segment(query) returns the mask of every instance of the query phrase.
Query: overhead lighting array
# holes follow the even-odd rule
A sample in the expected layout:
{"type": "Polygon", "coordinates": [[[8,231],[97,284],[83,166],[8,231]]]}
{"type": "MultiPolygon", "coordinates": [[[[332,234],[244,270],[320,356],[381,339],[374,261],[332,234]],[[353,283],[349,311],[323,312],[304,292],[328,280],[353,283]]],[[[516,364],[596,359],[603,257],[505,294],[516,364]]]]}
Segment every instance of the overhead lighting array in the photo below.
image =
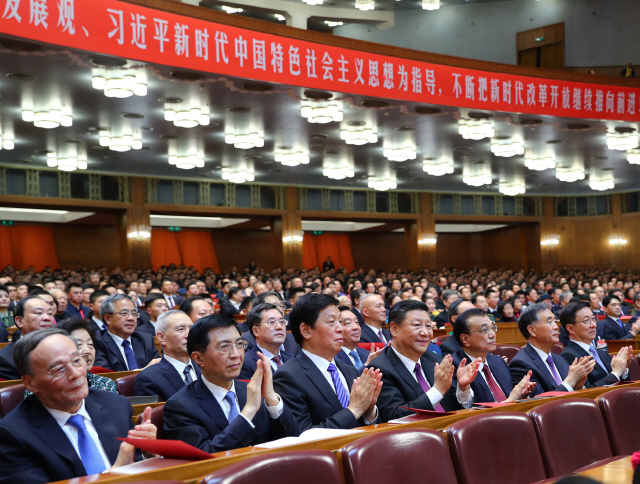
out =
{"type": "Polygon", "coordinates": [[[14,140],[7,137],[7,135],[0,134],[0,149],[11,150],[13,150],[15,145],[14,140]]]}
{"type": "Polygon", "coordinates": [[[200,168],[204,167],[204,157],[193,154],[188,155],[169,155],[168,160],[170,165],[173,165],[181,169],[187,169],[200,168]]]}
{"type": "Polygon", "coordinates": [[[303,242],[303,231],[299,230],[294,230],[285,234],[282,239],[284,243],[294,244],[295,243],[299,243],[303,242]]]}
{"type": "Polygon", "coordinates": [[[506,196],[516,196],[524,194],[526,190],[525,188],[525,184],[520,182],[499,182],[499,192],[506,196]]]}
{"type": "Polygon", "coordinates": [[[549,157],[537,158],[525,157],[525,165],[528,169],[538,171],[555,168],[556,164],[555,158],[548,156],[549,157]]]}
{"type": "Polygon", "coordinates": [[[86,170],[88,165],[85,157],[81,158],[77,156],[70,155],[65,157],[61,157],[59,158],[52,154],[49,154],[47,158],[47,167],[57,168],[58,170],[70,172],[78,169],[81,170],[86,170]]]}
{"type": "Polygon", "coordinates": [[[104,91],[105,97],[126,98],[134,95],[139,96],[147,96],[147,83],[139,81],[136,75],[122,73],[118,71],[109,71],[108,76],[104,75],[94,75],[92,78],[92,88],[104,91]]]}
{"type": "Polygon", "coordinates": [[[607,133],[606,140],[608,148],[621,151],[626,151],[631,149],[638,148],[639,139],[638,138],[638,134],[634,132],[617,132],[613,133],[607,133]]]}
{"type": "Polygon", "coordinates": [[[301,107],[301,115],[311,123],[325,124],[331,122],[339,122],[343,120],[343,112],[339,110],[338,105],[334,104],[314,107],[310,105],[304,104],[301,107]]]}
{"type": "Polygon", "coordinates": [[[382,177],[370,176],[368,182],[368,187],[378,191],[385,191],[397,188],[397,182],[395,176],[391,177],[382,177]]]}
{"type": "MultiPolygon", "coordinates": [[[[459,120],[459,133],[464,139],[479,140],[486,138],[492,138],[495,134],[492,120],[459,120]]],[[[424,9],[424,2],[423,7],[424,9]]]]}
{"type": "Polygon", "coordinates": [[[492,182],[492,178],[490,166],[486,163],[471,164],[469,161],[465,161],[463,168],[463,182],[470,186],[478,187],[491,184],[492,182]]]}
{"type": "Polygon", "coordinates": [[[440,0],[422,0],[422,8],[425,10],[430,10],[428,11],[437,10],[440,8],[440,0]]]}
{"type": "Polygon", "coordinates": [[[49,109],[48,111],[44,111],[22,110],[22,120],[28,122],[32,122],[37,127],[48,129],[52,129],[61,126],[68,127],[72,126],[72,115],[67,112],[63,113],[62,109],[49,109]]]}
{"type": "Polygon", "coordinates": [[[237,135],[228,133],[225,136],[225,143],[229,144],[233,144],[235,148],[244,149],[248,149],[256,147],[264,147],[264,138],[257,133],[253,133],[237,135]]]}
{"type": "Polygon", "coordinates": [[[640,164],[640,149],[636,148],[632,149],[629,149],[627,153],[627,161],[631,164],[640,164]]]}
{"type": "Polygon", "coordinates": [[[102,135],[99,138],[99,142],[100,146],[107,147],[111,150],[121,152],[129,151],[130,149],[139,150],[142,148],[142,140],[134,138],[132,135],[128,135],[113,137],[102,135]]]}
{"type": "Polygon", "coordinates": [[[375,143],[378,141],[378,137],[377,133],[374,133],[372,129],[354,130],[350,130],[344,129],[340,131],[340,138],[348,144],[359,145],[363,145],[369,143],[375,143]]]}
{"type": "Polygon", "coordinates": [[[568,182],[573,182],[585,179],[585,173],[581,168],[573,167],[556,167],[556,178],[561,181],[568,182]]]}
{"type": "Polygon", "coordinates": [[[255,180],[255,175],[252,169],[247,169],[243,168],[239,169],[224,167],[222,169],[222,179],[230,182],[239,184],[255,180]]]}
{"type": "Polygon", "coordinates": [[[238,8],[225,5],[224,5],[220,7],[224,11],[229,14],[241,13],[243,10],[242,8],[238,8]]]}
{"type": "Polygon", "coordinates": [[[412,147],[406,147],[404,148],[398,148],[392,149],[388,148],[383,150],[383,155],[391,161],[402,162],[408,160],[412,160],[416,158],[416,150],[412,147]]]}
{"type": "Polygon", "coordinates": [[[496,156],[505,157],[511,157],[517,155],[524,155],[524,145],[517,141],[512,141],[508,139],[496,139],[494,138],[491,143],[491,149],[492,153],[496,156]]]}
{"type": "Polygon", "coordinates": [[[323,4],[323,0],[303,0],[303,2],[307,4],[312,6],[317,5],[321,5],[323,4]]]}
{"type": "Polygon", "coordinates": [[[302,152],[298,152],[286,153],[282,151],[275,151],[275,161],[280,163],[285,166],[289,166],[293,167],[302,164],[309,164],[310,160],[309,155],[302,152]]]}
{"type": "Polygon", "coordinates": [[[375,1],[373,0],[356,0],[355,3],[355,7],[359,9],[359,10],[366,11],[374,10],[375,8],[375,1]]]}
{"type": "Polygon", "coordinates": [[[590,188],[597,191],[602,191],[609,190],[613,189],[615,185],[614,180],[613,171],[609,170],[604,170],[600,168],[594,167],[590,171],[589,184],[590,188]]]}
{"type": "Polygon", "coordinates": [[[441,158],[442,159],[424,159],[423,164],[423,171],[433,176],[442,176],[446,174],[452,174],[454,171],[454,167],[453,160],[441,158]]]}
{"type": "Polygon", "coordinates": [[[176,127],[191,128],[199,125],[206,126],[210,124],[210,118],[208,114],[203,114],[201,108],[192,108],[188,110],[177,111],[172,109],[165,109],[164,116],[166,121],[172,121],[176,127]]]}

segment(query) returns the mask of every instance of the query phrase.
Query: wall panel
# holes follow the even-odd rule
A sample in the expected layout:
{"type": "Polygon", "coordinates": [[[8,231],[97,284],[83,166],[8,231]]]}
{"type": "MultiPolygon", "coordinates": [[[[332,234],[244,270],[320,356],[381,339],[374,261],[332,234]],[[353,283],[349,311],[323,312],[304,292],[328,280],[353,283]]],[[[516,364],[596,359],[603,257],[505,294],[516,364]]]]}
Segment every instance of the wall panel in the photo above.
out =
{"type": "Polygon", "coordinates": [[[76,269],[78,264],[93,269],[104,266],[112,269],[120,264],[120,254],[119,243],[115,226],[98,226],[77,224],[53,224],[52,229],[57,256],[62,269],[76,269]]]}
{"type": "Polygon", "coordinates": [[[399,268],[409,268],[409,252],[404,233],[381,233],[369,232],[367,233],[350,233],[350,239],[353,257],[356,269],[362,268],[366,270],[370,268],[387,271],[393,271],[399,268]]]}
{"type": "Polygon", "coordinates": [[[271,231],[263,230],[252,231],[248,230],[237,230],[222,229],[211,231],[214,246],[221,271],[231,271],[234,266],[241,271],[254,259],[257,265],[268,270],[281,266],[282,254],[276,250],[271,231]]]}

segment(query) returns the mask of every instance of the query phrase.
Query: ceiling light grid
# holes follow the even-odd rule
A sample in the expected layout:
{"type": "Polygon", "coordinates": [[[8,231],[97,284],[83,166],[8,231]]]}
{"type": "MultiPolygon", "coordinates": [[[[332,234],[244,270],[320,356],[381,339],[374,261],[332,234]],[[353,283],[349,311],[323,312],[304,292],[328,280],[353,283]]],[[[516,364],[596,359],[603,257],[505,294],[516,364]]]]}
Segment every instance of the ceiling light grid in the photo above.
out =
{"type": "Polygon", "coordinates": [[[452,159],[448,159],[444,158],[437,159],[423,159],[423,171],[427,173],[432,176],[442,176],[448,174],[452,174],[454,171],[454,164],[452,159]]]}
{"type": "Polygon", "coordinates": [[[13,150],[15,146],[14,140],[11,138],[6,134],[0,133],[0,149],[11,150],[13,150]]]}
{"type": "Polygon", "coordinates": [[[357,130],[344,129],[340,130],[340,138],[348,144],[359,145],[363,145],[369,143],[376,143],[378,140],[378,135],[372,129],[368,128],[367,129],[357,130]]]}
{"type": "Polygon", "coordinates": [[[395,175],[391,175],[389,176],[384,176],[380,177],[376,176],[369,176],[368,183],[368,187],[375,190],[380,191],[385,191],[397,188],[397,181],[395,175]]]}
{"type": "Polygon", "coordinates": [[[256,132],[253,133],[241,134],[235,134],[229,133],[225,134],[225,143],[229,144],[233,144],[235,148],[242,149],[250,149],[256,147],[264,147],[264,137],[261,136],[256,132]]]}
{"type": "Polygon", "coordinates": [[[556,177],[558,180],[571,183],[577,181],[585,179],[585,174],[583,169],[579,167],[571,166],[560,166],[556,168],[556,177]]]}
{"type": "Polygon", "coordinates": [[[636,148],[632,149],[627,150],[627,161],[631,164],[640,164],[640,149],[636,148]]]}
{"type": "Polygon", "coordinates": [[[374,10],[375,8],[375,1],[373,0],[356,0],[355,3],[355,7],[360,10],[363,11],[367,11],[374,10]]]}
{"type": "Polygon", "coordinates": [[[524,146],[521,142],[513,141],[509,138],[493,138],[491,144],[491,149],[492,153],[496,156],[505,157],[511,157],[517,155],[524,155],[524,146]]]}
{"type": "Polygon", "coordinates": [[[461,119],[459,122],[459,133],[464,139],[479,140],[486,138],[494,138],[495,133],[492,121],[484,119],[480,120],[467,120],[461,119]]]}
{"type": "Polygon", "coordinates": [[[599,168],[593,167],[591,171],[589,178],[589,186],[592,190],[599,191],[611,190],[615,187],[614,176],[612,170],[604,170],[599,168]]]}
{"type": "Polygon", "coordinates": [[[203,113],[203,110],[199,107],[193,107],[193,108],[182,110],[177,110],[170,108],[165,108],[164,115],[165,120],[172,122],[176,127],[191,128],[198,126],[206,126],[210,124],[210,118],[208,113],[203,113]]]}
{"type": "Polygon", "coordinates": [[[535,171],[540,171],[555,168],[556,164],[555,158],[551,156],[539,158],[525,157],[525,166],[529,169],[535,171]]]}
{"type": "Polygon", "coordinates": [[[36,111],[29,109],[24,109],[22,112],[22,120],[28,122],[33,122],[34,126],[46,129],[52,129],[60,126],[67,127],[72,126],[72,115],[69,109],[65,108],[52,108],[47,110],[36,111]]]}
{"type": "Polygon", "coordinates": [[[245,168],[238,168],[222,167],[222,179],[234,183],[239,184],[255,180],[255,175],[253,169],[245,168]]]}
{"type": "Polygon", "coordinates": [[[276,162],[278,162],[285,166],[295,167],[301,164],[309,164],[310,160],[309,155],[301,151],[295,152],[286,152],[282,150],[276,150],[274,158],[276,162]]]}
{"type": "Polygon", "coordinates": [[[49,153],[47,156],[47,167],[56,168],[61,171],[65,171],[69,172],[77,170],[86,170],[88,166],[86,154],[79,150],[76,144],[71,143],[61,148],[59,153],[49,153]],[[65,154],[60,154],[61,152],[65,152],[65,154]]]}
{"type": "Polygon", "coordinates": [[[492,184],[492,177],[490,165],[487,163],[476,163],[472,164],[468,161],[465,161],[463,168],[463,182],[467,185],[477,187],[492,184]]]}
{"type": "Polygon", "coordinates": [[[148,91],[147,87],[146,78],[142,72],[136,73],[120,70],[94,70],[92,78],[92,88],[103,91],[105,96],[117,98],[126,98],[134,95],[139,96],[146,96],[148,91]]]}
{"type": "Polygon", "coordinates": [[[632,149],[638,148],[639,141],[638,134],[632,131],[626,130],[622,130],[612,133],[608,133],[606,137],[607,146],[610,149],[622,151],[626,151],[632,149]]]}
{"type": "Polygon", "coordinates": [[[440,7],[440,0],[422,0],[422,9],[431,11],[434,10],[438,10],[440,7]]]}
{"type": "Polygon", "coordinates": [[[229,14],[241,13],[243,10],[242,8],[238,8],[225,5],[222,5],[221,8],[224,11],[229,14]]]}
{"type": "Polygon", "coordinates": [[[415,159],[417,154],[415,148],[411,147],[406,147],[402,148],[387,148],[383,150],[383,155],[391,161],[401,162],[415,159]]]}
{"type": "Polygon", "coordinates": [[[301,115],[311,123],[325,124],[332,122],[341,122],[343,119],[343,113],[337,104],[333,104],[319,105],[315,106],[310,104],[303,103],[301,106],[301,115]]]}
{"type": "Polygon", "coordinates": [[[141,137],[127,134],[128,135],[114,136],[100,135],[99,140],[100,146],[107,147],[111,150],[119,152],[125,152],[131,150],[138,150],[142,149],[142,142],[141,137]]]}

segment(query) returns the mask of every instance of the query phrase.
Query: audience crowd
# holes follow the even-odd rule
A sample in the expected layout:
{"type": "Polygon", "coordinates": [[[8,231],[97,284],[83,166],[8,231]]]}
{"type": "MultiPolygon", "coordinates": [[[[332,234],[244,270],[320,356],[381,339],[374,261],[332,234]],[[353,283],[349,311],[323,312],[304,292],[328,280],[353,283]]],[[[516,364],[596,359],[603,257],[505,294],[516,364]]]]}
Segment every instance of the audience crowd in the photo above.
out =
{"type": "Polygon", "coordinates": [[[627,380],[634,348],[625,346],[612,358],[606,350],[606,340],[632,340],[640,331],[640,272],[595,269],[543,271],[506,270],[374,271],[336,269],[329,258],[321,270],[262,270],[252,262],[246,269],[219,274],[171,265],[155,272],[119,269],[19,271],[7,266],[0,274],[0,341],[9,343],[0,350],[0,379],[23,381],[26,399],[0,421],[0,482],[47,482],[94,474],[148,457],[114,437],[157,438],[149,407],[138,425],[131,424],[131,406],[102,372],[136,372],[134,391],[136,396],[156,396],[164,404],[163,423],[164,438],[183,441],[209,453],[254,445],[299,434],[313,428],[350,429],[409,416],[414,408],[439,412],[470,408],[474,403],[512,402],[551,391],[568,392],[627,380]],[[516,323],[527,343],[509,362],[496,354],[496,335],[501,323],[516,323]],[[448,326],[453,334],[439,344],[433,342],[433,329],[448,326]]]}

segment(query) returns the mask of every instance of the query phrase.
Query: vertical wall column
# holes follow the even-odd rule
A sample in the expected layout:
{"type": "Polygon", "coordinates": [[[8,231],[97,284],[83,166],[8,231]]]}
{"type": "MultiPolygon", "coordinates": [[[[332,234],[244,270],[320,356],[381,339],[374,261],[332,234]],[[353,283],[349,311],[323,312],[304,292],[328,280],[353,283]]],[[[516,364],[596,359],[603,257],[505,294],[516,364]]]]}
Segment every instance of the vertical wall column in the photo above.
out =
{"type": "MultiPolygon", "coordinates": [[[[433,216],[432,203],[432,193],[423,193],[420,193],[420,212],[418,222],[419,233],[418,241],[430,235],[436,235],[435,220],[433,216]]],[[[418,244],[419,262],[420,268],[425,268],[429,270],[437,270],[437,244],[433,245],[418,244]]]]}
{"type": "Polygon", "coordinates": [[[151,239],[139,237],[133,238],[128,235],[143,228],[150,231],[150,210],[146,208],[145,187],[145,180],[140,177],[134,177],[131,179],[132,187],[132,199],[131,207],[116,217],[116,226],[120,247],[120,264],[123,269],[131,268],[142,269],[151,269],[151,239]]]}
{"type": "MultiPolygon", "coordinates": [[[[295,187],[287,187],[285,195],[286,203],[286,213],[282,216],[281,229],[281,234],[283,269],[291,267],[298,269],[302,266],[303,257],[302,256],[302,241],[289,239],[289,237],[302,235],[301,217],[298,212],[298,189],[295,187]]],[[[275,237],[277,230],[272,229],[275,237]]],[[[275,229],[279,229],[276,224],[275,229]]]]}
{"type": "MultiPolygon", "coordinates": [[[[625,234],[622,215],[622,194],[613,194],[610,197],[612,222],[613,222],[613,234],[619,234],[628,240],[631,239],[630,234],[625,234]]],[[[609,245],[607,240],[607,244],[611,249],[611,263],[613,268],[619,270],[625,270],[625,256],[624,246],[613,246],[609,245]]],[[[607,239],[610,234],[607,233],[607,239]]]]}
{"type": "Polygon", "coordinates": [[[554,197],[544,197],[544,219],[541,223],[540,228],[540,239],[538,242],[540,249],[540,255],[541,265],[543,270],[552,270],[557,267],[557,258],[558,246],[544,246],[540,245],[541,240],[545,240],[552,235],[560,235],[560,244],[570,244],[572,242],[563,238],[559,231],[554,216],[555,214],[554,197]]]}

